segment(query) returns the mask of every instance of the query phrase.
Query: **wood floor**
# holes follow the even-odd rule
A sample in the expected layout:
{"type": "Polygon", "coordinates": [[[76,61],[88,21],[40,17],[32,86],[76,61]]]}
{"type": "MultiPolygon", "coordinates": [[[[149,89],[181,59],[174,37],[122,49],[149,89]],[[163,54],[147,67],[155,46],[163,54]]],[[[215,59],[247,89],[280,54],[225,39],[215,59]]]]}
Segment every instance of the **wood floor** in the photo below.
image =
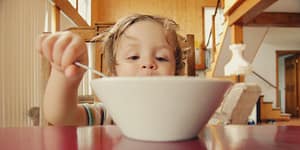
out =
{"type": "Polygon", "coordinates": [[[280,126],[291,125],[300,126],[300,118],[291,118],[291,120],[289,121],[283,121],[269,122],[264,122],[260,124],[257,125],[276,125],[280,126]]]}

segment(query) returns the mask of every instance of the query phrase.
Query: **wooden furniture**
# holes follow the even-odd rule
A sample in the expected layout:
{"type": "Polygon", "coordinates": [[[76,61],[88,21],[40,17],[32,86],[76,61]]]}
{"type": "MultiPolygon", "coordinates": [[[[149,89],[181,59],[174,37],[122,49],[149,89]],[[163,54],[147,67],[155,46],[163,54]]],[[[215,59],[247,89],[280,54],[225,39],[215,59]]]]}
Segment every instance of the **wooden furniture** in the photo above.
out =
{"type": "Polygon", "coordinates": [[[300,126],[244,126],[230,125],[228,126],[208,126],[203,129],[198,138],[184,141],[174,142],[148,142],[130,139],[123,136],[118,127],[114,126],[102,126],[80,127],[42,127],[4,128],[0,128],[0,147],[4,150],[19,150],[23,149],[38,150],[77,150],[83,150],[87,149],[92,150],[109,150],[113,149],[120,150],[132,150],[136,149],[141,150],[151,150],[155,149],[168,150],[184,150],[225,149],[235,150],[272,149],[299,149],[300,141],[300,126]]]}

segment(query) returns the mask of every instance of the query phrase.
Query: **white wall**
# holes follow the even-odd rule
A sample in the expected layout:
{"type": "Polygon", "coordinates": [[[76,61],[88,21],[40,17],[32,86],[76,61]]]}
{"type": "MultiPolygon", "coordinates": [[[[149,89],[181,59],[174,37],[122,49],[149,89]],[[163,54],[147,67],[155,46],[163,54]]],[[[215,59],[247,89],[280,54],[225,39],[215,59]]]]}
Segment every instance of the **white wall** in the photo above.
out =
{"type": "MultiPolygon", "coordinates": [[[[253,69],[256,72],[262,76],[274,85],[276,85],[276,50],[300,50],[300,28],[293,28],[271,27],[273,28],[269,28],[268,32],[258,51],[258,52],[252,63],[253,69]]],[[[251,74],[247,76],[246,77],[246,82],[254,82],[258,83],[261,87],[264,95],[264,100],[273,102],[274,105],[276,105],[276,89],[275,89],[271,87],[263,81],[259,79],[252,74],[251,74]]],[[[253,35],[253,38],[255,38],[255,35],[253,35]]]]}

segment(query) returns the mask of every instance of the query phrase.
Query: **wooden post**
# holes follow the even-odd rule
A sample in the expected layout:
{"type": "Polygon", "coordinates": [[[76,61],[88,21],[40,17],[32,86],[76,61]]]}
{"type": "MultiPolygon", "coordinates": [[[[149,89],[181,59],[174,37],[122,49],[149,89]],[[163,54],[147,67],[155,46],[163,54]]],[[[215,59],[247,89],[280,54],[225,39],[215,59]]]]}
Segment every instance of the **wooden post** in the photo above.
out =
{"type": "Polygon", "coordinates": [[[215,62],[215,59],[216,55],[215,57],[216,49],[216,30],[215,19],[215,15],[212,15],[212,24],[211,33],[212,43],[211,58],[211,63],[215,62]]]}
{"type": "Polygon", "coordinates": [[[195,69],[198,70],[202,70],[206,69],[206,60],[205,55],[206,51],[205,38],[205,28],[204,11],[204,7],[201,7],[201,12],[200,12],[202,17],[201,18],[201,31],[200,29],[201,35],[201,40],[200,45],[196,45],[200,47],[199,52],[199,64],[195,64],[195,69]]]}
{"type": "Polygon", "coordinates": [[[231,38],[231,42],[232,44],[236,44],[243,43],[243,29],[242,25],[239,25],[235,24],[231,26],[231,31],[232,35],[231,38]]]}
{"type": "Polygon", "coordinates": [[[194,35],[192,34],[187,34],[187,38],[188,44],[189,45],[191,46],[187,58],[188,56],[187,60],[188,60],[187,64],[188,62],[188,76],[193,76],[197,75],[195,73],[195,53],[194,48],[195,50],[194,43],[194,35]]]}

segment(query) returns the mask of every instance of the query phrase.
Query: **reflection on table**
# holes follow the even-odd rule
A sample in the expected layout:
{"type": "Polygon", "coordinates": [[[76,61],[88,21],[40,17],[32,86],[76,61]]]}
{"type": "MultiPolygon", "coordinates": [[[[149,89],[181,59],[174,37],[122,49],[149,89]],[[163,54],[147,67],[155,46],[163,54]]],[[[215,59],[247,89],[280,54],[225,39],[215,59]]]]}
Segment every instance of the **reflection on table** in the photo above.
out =
{"type": "Polygon", "coordinates": [[[300,126],[245,126],[230,125],[226,126],[209,126],[203,129],[199,135],[200,136],[190,140],[173,142],[154,142],[134,140],[123,136],[119,128],[115,126],[104,126],[82,127],[48,127],[16,128],[0,128],[0,150],[17,150],[21,149],[40,150],[73,150],[80,149],[115,150],[184,150],[188,149],[190,150],[213,149],[217,150],[222,149],[231,149],[235,150],[240,149],[247,149],[251,150],[256,149],[299,149],[300,145],[300,126]]]}

